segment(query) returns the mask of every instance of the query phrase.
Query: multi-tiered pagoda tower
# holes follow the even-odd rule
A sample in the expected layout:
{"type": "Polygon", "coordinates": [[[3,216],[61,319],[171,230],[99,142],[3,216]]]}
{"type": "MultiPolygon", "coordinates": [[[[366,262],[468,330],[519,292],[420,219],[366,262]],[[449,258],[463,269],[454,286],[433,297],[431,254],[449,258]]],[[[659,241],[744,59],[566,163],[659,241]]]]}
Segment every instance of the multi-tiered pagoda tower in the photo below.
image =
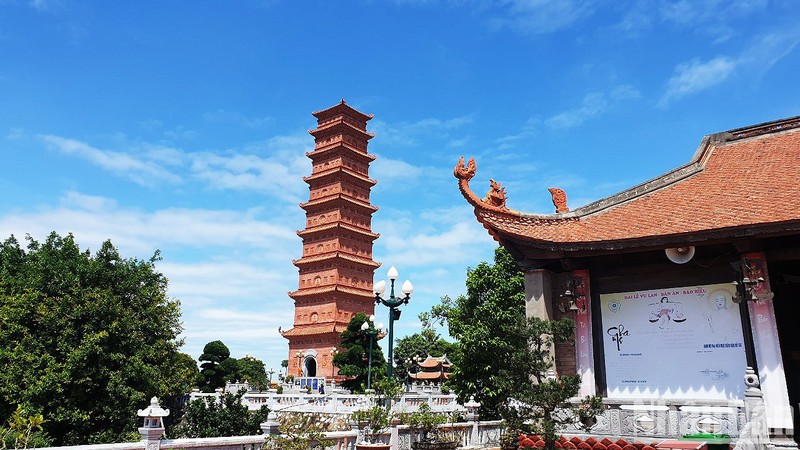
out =
{"type": "Polygon", "coordinates": [[[373,116],[364,114],[349,106],[342,100],[338,105],[312,114],[318,119],[317,128],[308,132],[315,138],[315,149],[306,155],[312,160],[312,175],[304,178],[310,189],[309,201],[300,205],[306,212],[306,228],[296,233],[304,240],[302,258],[292,262],[299,268],[299,289],[288,294],[295,302],[294,328],[281,334],[289,340],[289,374],[297,376],[321,376],[338,378],[337,371],[332,364],[332,358],[340,342],[340,333],[345,330],[352,316],[362,311],[368,315],[374,313],[374,297],[372,286],[374,271],[381,265],[372,260],[372,245],[379,235],[371,231],[371,215],[379,209],[370,203],[370,190],[377,182],[368,177],[369,164],[376,158],[367,151],[368,141],[375,135],[367,131],[366,124],[373,116]]]}

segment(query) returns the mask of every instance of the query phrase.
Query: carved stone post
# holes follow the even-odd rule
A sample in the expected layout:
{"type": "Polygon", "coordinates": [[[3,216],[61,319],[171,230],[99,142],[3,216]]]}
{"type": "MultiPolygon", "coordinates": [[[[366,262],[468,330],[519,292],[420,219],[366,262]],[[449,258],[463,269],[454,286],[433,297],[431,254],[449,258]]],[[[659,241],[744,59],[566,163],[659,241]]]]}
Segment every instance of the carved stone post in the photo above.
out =
{"type": "Polygon", "coordinates": [[[279,434],[279,425],[277,421],[277,417],[276,413],[271,411],[268,415],[267,421],[261,423],[260,426],[262,433],[266,436],[279,434]]]}
{"type": "Polygon", "coordinates": [[[472,428],[469,442],[469,446],[474,447],[480,446],[479,413],[480,403],[475,401],[474,396],[471,396],[469,401],[463,405],[467,408],[466,420],[472,423],[472,428]]]}
{"type": "Polygon", "coordinates": [[[747,388],[745,392],[745,412],[746,422],[744,426],[740,431],[740,435],[734,450],[764,450],[774,448],[774,446],[770,444],[769,433],[766,417],[766,409],[762,391],[759,389],[760,384],[759,379],[752,367],[747,367],[744,379],[747,388]]]}

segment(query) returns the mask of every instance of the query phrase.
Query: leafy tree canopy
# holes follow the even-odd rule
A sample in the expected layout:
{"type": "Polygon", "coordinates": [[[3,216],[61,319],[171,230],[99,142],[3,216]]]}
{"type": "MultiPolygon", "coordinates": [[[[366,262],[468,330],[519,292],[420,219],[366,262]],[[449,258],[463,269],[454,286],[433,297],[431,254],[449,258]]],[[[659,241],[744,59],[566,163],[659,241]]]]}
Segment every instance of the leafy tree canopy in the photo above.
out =
{"type": "Polygon", "coordinates": [[[454,301],[445,296],[432,310],[433,318],[448,325],[450,335],[457,340],[458,355],[449,383],[464,402],[472,395],[482,404],[481,411],[488,418],[498,418],[498,408],[510,394],[503,382],[500,369],[508,365],[512,356],[524,350],[527,344],[524,334],[518,332],[520,318],[525,318],[524,276],[509,253],[501,247],[495,250],[494,264],[483,262],[473,269],[469,269],[466,284],[468,294],[460,296],[454,301]]]}
{"type": "Polygon", "coordinates": [[[186,408],[186,412],[178,425],[169,434],[176,438],[196,438],[234,436],[245,436],[261,434],[260,423],[266,421],[269,410],[265,405],[258,410],[250,411],[246,405],[242,403],[242,398],[245,393],[244,388],[235,394],[228,392],[223,393],[220,398],[208,397],[191,401],[186,408]]]}
{"type": "Polygon", "coordinates": [[[0,419],[6,421],[20,404],[27,412],[44,416],[43,430],[59,445],[113,442],[128,438],[140,426],[136,411],[147,405],[151,396],[158,396],[170,408],[192,383],[191,367],[186,364],[187,358],[178,351],[183,342],[177,337],[181,331],[179,301],[167,298],[167,279],[154,268],[159,254],[146,261],[122,258],[110,241],[105,241],[95,255],[79,249],[71,234],[63,238],[53,231],[43,244],[28,236],[25,250],[13,236],[0,244],[0,368],[0,419]]]}
{"type": "MultiPolygon", "coordinates": [[[[342,342],[340,346],[346,350],[336,354],[333,360],[333,364],[340,369],[339,374],[348,378],[341,382],[342,386],[354,392],[362,392],[367,387],[368,375],[368,363],[370,343],[370,338],[366,331],[361,330],[361,325],[368,321],[368,317],[363,313],[358,313],[351,319],[346,330],[341,333],[342,342]]],[[[372,349],[371,380],[372,385],[386,377],[386,361],[376,337],[372,349]]]]}
{"type": "Polygon", "coordinates": [[[252,356],[248,355],[244,357],[236,360],[237,364],[235,377],[232,377],[236,380],[248,382],[250,386],[258,390],[265,390],[269,388],[269,381],[264,362],[252,356]]]}

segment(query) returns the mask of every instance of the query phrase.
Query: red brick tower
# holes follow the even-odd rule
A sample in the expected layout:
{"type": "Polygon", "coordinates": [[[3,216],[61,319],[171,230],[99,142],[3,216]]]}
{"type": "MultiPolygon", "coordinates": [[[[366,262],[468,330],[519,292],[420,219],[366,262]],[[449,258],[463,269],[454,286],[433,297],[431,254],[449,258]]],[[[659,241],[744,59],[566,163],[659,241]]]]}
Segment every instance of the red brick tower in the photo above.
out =
{"type": "Polygon", "coordinates": [[[281,334],[289,340],[289,364],[288,373],[297,376],[321,376],[339,378],[332,364],[332,356],[340,341],[340,333],[345,330],[353,315],[362,311],[368,315],[374,313],[374,297],[372,286],[374,271],[381,265],[372,259],[372,245],[379,235],[371,231],[371,216],[378,208],[370,204],[370,190],[377,182],[368,177],[369,165],[376,157],[367,153],[368,140],[375,136],[366,130],[366,124],[373,116],[364,114],[349,106],[342,100],[338,105],[312,114],[318,119],[317,128],[308,132],[315,138],[315,149],[306,155],[312,160],[312,175],[303,179],[309,184],[310,196],[309,201],[300,205],[306,212],[306,229],[296,232],[303,240],[302,259],[292,261],[299,268],[299,289],[288,294],[295,302],[294,328],[281,334]]]}

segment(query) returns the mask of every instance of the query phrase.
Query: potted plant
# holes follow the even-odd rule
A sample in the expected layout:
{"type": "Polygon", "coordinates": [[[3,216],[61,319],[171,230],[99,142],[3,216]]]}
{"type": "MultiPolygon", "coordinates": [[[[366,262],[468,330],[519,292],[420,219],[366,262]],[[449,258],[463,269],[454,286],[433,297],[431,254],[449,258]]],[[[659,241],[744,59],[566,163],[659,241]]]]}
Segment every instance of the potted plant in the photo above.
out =
{"type": "Polygon", "coordinates": [[[429,404],[423,403],[416,412],[404,414],[400,419],[412,429],[412,440],[411,447],[415,450],[453,450],[458,447],[460,440],[456,433],[443,430],[440,426],[447,422],[448,418],[445,414],[435,413],[432,411],[429,404]]]}
{"type": "Polygon", "coordinates": [[[355,422],[364,435],[364,440],[356,444],[356,449],[369,450],[388,450],[391,446],[387,443],[379,442],[379,437],[389,428],[392,418],[392,414],[389,409],[379,404],[372,406],[372,407],[356,411],[351,416],[351,421],[355,422]]]}

